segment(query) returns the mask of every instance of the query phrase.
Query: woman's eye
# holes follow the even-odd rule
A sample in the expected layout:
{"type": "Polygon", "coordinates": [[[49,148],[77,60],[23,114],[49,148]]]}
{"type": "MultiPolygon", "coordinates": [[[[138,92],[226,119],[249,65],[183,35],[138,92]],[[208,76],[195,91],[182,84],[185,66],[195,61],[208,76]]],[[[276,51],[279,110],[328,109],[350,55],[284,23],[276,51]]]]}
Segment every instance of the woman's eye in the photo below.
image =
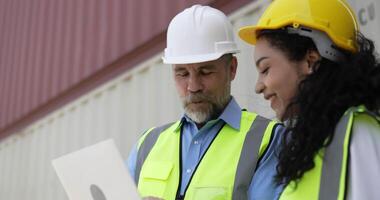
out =
{"type": "Polygon", "coordinates": [[[259,73],[263,74],[267,74],[269,69],[269,67],[266,67],[259,73]]]}

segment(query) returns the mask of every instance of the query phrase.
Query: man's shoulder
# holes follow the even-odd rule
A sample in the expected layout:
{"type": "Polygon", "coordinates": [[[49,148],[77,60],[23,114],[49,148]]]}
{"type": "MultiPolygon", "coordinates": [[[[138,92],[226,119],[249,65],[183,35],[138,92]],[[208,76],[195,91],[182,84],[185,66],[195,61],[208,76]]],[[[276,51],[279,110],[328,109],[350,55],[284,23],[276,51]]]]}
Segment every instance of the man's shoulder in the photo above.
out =
{"type": "Polygon", "coordinates": [[[154,126],[150,128],[143,132],[143,135],[150,134],[148,133],[155,132],[162,132],[175,125],[178,126],[181,122],[180,120],[178,121],[170,122],[158,125],[159,126],[154,126]]]}
{"type": "Polygon", "coordinates": [[[258,119],[270,122],[277,123],[281,123],[276,120],[270,119],[264,116],[252,111],[248,111],[243,109],[242,112],[243,113],[248,116],[253,116],[257,119],[258,119]]]}
{"type": "Polygon", "coordinates": [[[169,128],[173,127],[178,126],[177,124],[181,122],[179,121],[175,121],[177,122],[172,122],[161,125],[160,126],[152,127],[146,130],[140,138],[138,144],[138,148],[147,140],[152,141],[150,142],[156,141],[160,134],[169,128]]]}
{"type": "Polygon", "coordinates": [[[176,124],[180,123],[180,121],[176,121],[172,122],[166,123],[165,124],[155,127],[154,130],[159,130],[163,131],[167,129],[173,125],[176,124]]]}

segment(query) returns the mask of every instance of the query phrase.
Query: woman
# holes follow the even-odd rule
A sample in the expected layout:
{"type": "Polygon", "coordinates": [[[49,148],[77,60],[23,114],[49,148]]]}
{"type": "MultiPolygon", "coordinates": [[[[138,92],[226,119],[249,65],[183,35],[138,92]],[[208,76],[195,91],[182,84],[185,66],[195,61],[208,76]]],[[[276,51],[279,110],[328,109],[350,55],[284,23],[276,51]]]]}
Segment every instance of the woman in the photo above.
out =
{"type": "Polygon", "coordinates": [[[262,93],[270,103],[278,118],[286,124],[288,128],[283,138],[278,157],[275,180],[279,187],[285,187],[279,199],[379,199],[380,168],[380,65],[374,55],[374,43],[359,33],[355,16],[350,7],[342,0],[275,0],[266,10],[256,26],[243,27],[239,32],[239,36],[245,41],[256,46],[254,56],[259,75],[256,85],[256,93],[262,93]]]}

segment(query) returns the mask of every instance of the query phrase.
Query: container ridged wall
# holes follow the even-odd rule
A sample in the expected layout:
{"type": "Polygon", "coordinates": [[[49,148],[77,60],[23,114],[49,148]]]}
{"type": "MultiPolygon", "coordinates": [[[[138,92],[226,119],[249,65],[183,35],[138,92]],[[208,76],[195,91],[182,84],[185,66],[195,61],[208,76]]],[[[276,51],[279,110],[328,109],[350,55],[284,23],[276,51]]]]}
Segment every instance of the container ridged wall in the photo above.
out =
{"type": "MultiPolygon", "coordinates": [[[[124,158],[126,158],[130,149],[144,130],[152,126],[163,124],[178,119],[182,113],[181,105],[176,94],[171,74],[171,67],[162,63],[160,54],[112,80],[43,118],[18,133],[13,134],[0,142],[0,199],[13,200],[56,200],[67,199],[63,189],[51,165],[52,159],[108,138],[114,138],[124,158]]],[[[237,76],[232,85],[232,92],[242,107],[268,117],[273,118],[274,114],[262,97],[254,93],[254,86],[257,75],[254,68],[251,46],[245,44],[236,37],[241,51],[237,56],[239,63],[237,76]]],[[[262,2],[254,2],[229,15],[236,32],[242,26],[255,23],[262,12],[266,4],[262,2]]],[[[378,44],[380,39],[377,34],[376,40],[378,44]]],[[[379,4],[373,0],[373,4],[379,4]]]]}

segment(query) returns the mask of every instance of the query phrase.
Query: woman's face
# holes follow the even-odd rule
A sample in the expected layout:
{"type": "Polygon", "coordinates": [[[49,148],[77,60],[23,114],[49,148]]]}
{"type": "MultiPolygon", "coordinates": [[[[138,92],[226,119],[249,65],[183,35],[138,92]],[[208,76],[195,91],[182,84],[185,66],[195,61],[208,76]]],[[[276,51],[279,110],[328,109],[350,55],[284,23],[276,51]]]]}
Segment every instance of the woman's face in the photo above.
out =
{"type": "Polygon", "coordinates": [[[288,118],[285,114],[286,108],[295,96],[297,92],[299,83],[305,76],[311,72],[307,56],[302,61],[291,61],[287,58],[285,53],[281,50],[273,46],[264,38],[260,38],[257,42],[254,54],[254,59],[256,64],[256,68],[258,72],[258,77],[255,90],[259,95],[261,92],[266,100],[270,101],[270,106],[275,112],[278,119],[282,121],[286,120],[288,118]]]}

